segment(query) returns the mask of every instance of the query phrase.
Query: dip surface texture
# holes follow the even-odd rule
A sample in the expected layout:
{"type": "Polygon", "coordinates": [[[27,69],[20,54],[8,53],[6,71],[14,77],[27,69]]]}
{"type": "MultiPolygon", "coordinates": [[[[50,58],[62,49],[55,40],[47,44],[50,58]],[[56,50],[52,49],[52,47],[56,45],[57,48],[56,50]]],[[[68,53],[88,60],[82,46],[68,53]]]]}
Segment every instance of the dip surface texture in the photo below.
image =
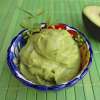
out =
{"type": "Polygon", "coordinates": [[[80,67],[80,52],[79,48],[77,44],[71,36],[66,30],[65,30],[47,29],[45,29],[38,33],[33,35],[29,37],[25,46],[21,49],[20,54],[20,63],[19,65],[21,73],[29,80],[35,83],[48,86],[64,83],[70,80],[75,76],[76,76],[79,71],[80,67]]]}

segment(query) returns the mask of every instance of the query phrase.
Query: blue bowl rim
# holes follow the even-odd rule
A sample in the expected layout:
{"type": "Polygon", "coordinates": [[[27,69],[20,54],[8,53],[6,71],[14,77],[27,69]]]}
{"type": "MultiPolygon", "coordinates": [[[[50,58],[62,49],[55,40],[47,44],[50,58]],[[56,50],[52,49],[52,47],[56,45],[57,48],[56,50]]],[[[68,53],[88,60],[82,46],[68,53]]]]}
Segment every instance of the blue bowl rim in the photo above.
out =
{"type": "Polygon", "coordinates": [[[65,26],[69,27],[73,29],[82,35],[85,41],[89,47],[90,55],[90,57],[88,65],[86,66],[85,67],[82,71],[81,73],[80,73],[71,80],[67,82],[63,83],[59,85],[53,86],[46,86],[29,83],[27,80],[24,80],[18,76],[15,70],[17,70],[16,67],[16,65],[12,64],[12,62],[10,60],[10,54],[12,45],[19,35],[20,35],[25,31],[27,30],[25,29],[23,30],[18,33],[18,35],[13,38],[11,42],[9,48],[8,46],[7,55],[7,62],[10,69],[13,75],[25,85],[29,87],[30,87],[40,90],[44,91],[49,90],[58,90],[62,89],[66,87],[70,87],[74,85],[75,84],[80,80],[87,74],[88,70],[89,69],[91,64],[92,64],[92,61],[93,53],[91,44],[88,39],[86,35],[78,30],[78,29],[73,27],[73,26],[65,24],[63,25],[67,25],[65,26]]]}

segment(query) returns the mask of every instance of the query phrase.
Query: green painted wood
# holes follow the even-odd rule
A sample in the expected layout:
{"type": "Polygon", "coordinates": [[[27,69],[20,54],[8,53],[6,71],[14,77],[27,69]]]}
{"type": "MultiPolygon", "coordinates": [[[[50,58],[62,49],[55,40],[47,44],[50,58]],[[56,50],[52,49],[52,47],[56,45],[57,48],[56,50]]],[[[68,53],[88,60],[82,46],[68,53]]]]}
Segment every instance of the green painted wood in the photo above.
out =
{"type": "Polygon", "coordinates": [[[100,0],[53,0],[6,0],[0,0],[0,100],[99,100],[100,98],[100,94],[99,96],[100,90],[100,60],[99,62],[100,56],[100,42],[92,38],[90,34],[85,29],[82,20],[81,14],[83,7],[87,5],[92,4],[100,5],[100,0]],[[11,73],[6,62],[6,58],[8,45],[9,45],[11,40],[21,29],[19,25],[21,21],[26,15],[26,14],[22,12],[18,9],[20,7],[29,11],[35,13],[37,9],[43,9],[45,13],[43,14],[45,15],[41,16],[39,20],[36,21],[40,22],[44,21],[49,17],[52,24],[57,23],[61,23],[59,22],[70,24],[76,27],[82,31],[88,36],[93,48],[94,54],[93,62],[92,66],[89,70],[88,74],[86,75],[82,81],[78,82],[75,86],[58,91],[48,91],[44,92],[42,91],[38,91],[34,89],[31,89],[27,87],[22,84],[17,80],[15,78],[11,73]]]}
{"type": "MultiPolygon", "coordinates": [[[[6,2],[4,2],[4,5],[2,9],[4,9],[4,11],[5,12],[1,11],[1,13],[2,17],[1,15],[2,18],[0,18],[0,38],[1,36],[0,42],[3,42],[5,37],[5,35],[8,29],[8,27],[11,21],[12,17],[15,7],[16,2],[14,2],[14,3],[10,0],[9,3],[6,4],[6,2]],[[11,7],[12,2],[13,4],[11,7]],[[7,8],[5,9],[3,8],[7,8]],[[3,12],[3,16],[2,13],[3,12]],[[7,6],[7,4],[8,4],[8,5],[7,6]],[[2,28],[2,26],[3,26],[3,27],[2,28]]],[[[3,45],[0,45],[0,51],[1,49],[3,45]]],[[[2,3],[2,5],[3,5],[3,4],[2,3]]]]}
{"type": "Polygon", "coordinates": [[[83,80],[84,90],[85,95],[86,99],[87,100],[95,100],[93,88],[91,82],[89,75],[89,74],[88,72],[86,76],[85,76],[83,80]]]}
{"type": "Polygon", "coordinates": [[[94,95],[95,95],[95,99],[98,100],[100,99],[100,93],[99,95],[100,87],[100,75],[99,75],[96,63],[93,58],[93,65],[91,69],[90,70],[91,79],[93,87],[94,95]]]}
{"type": "MultiPolygon", "coordinates": [[[[12,75],[9,73],[8,69],[6,67],[7,67],[7,64],[4,63],[6,62],[6,56],[5,55],[7,51],[8,43],[7,40],[9,40],[10,43],[10,38],[8,37],[12,36],[11,33],[13,33],[13,31],[12,32],[10,31],[10,27],[11,27],[11,31],[13,27],[12,26],[16,26],[16,25],[13,25],[13,24],[16,24],[14,23],[14,19],[16,21],[16,17],[13,17],[14,12],[16,11],[16,8],[17,6],[16,5],[17,3],[16,2],[13,2],[13,6],[11,1],[10,8],[9,8],[9,11],[7,12],[6,19],[4,23],[2,23],[3,26],[5,26],[0,30],[2,32],[1,37],[2,37],[2,42],[6,41],[5,42],[4,45],[1,45],[2,48],[0,48],[1,49],[3,50],[0,52],[2,55],[0,55],[1,56],[2,60],[0,60],[0,63],[2,63],[0,64],[0,69],[2,69],[0,71],[1,77],[3,74],[4,73],[4,77],[3,77],[4,80],[0,82],[1,86],[4,85],[3,87],[0,88],[1,89],[0,92],[2,92],[0,97],[2,97],[2,100],[4,99],[4,100],[7,99],[7,100],[14,100],[16,98],[16,94],[17,93],[16,90],[17,90],[17,86],[18,84],[16,84],[17,82],[14,81],[12,78],[9,77],[12,75]],[[5,39],[5,35],[7,36],[7,38],[5,39]],[[4,73],[4,69],[7,71],[4,73]],[[8,36],[6,35],[8,31],[8,36]],[[12,22],[12,25],[11,25],[11,22],[12,22]],[[3,91],[2,91],[2,88],[3,88],[3,91]],[[5,73],[7,73],[6,75],[5,73]],[[15,86],[13,87],[13,85],[15,86]],[[2,53],[2,52],[4,52],[2,53]],[[9,74],[7,75],[7,74],[9,74]],[[9,79],[11,79],[9,80],[9,79]],[[12,5],[12,6],[11,5],[12,5]],[[10,25],[10,26],[9,25],[10,25]],[[3,71],[2,70],[3,70],[3,71]],[[16,85],[15,84],[16,84],[16,85]],[[12,87],[13,87],[13,88],[12,87]],[[12,95],[12,96],[11,96],[12,95]]],[[[16,14],[15,15],[16,16],[16,14]]]]}
{"type": "Polygon", "coordinates": [[[51,92],[53,91],[48,91],[47,94],[47,100],[53,100],[51,99],[56,100],[58,99],[56,99],[57,97],[56,98],[56,94],[57,96],[56,91],[51,92]]]}
{"type": "Polygon", "coordinates": [[[8,74],[10,73],[8,68],[5,67],[8,65],[4,65],[4,68],[2,73],[0,77],[0,98],[2,98],[2,100],[5,100],[7,89],[8,91],[8,84],[10,80],[10,76],[12,76],[8,74]],[[6,74],[5,75],[5,73],[6,73],[6,74]]]}
{"type": "Polygon", "coordinates": [[[57,100],[65,100],[66,98],[65,89],[64,89],[60,91],[57,91],[57,100]]]}
{"type": "Polygon", "coordinates": [[[72,88],[67,88],[65,94],[66,92],[66,100],[76,100],[75,92],[74,87],[70,87],[72,88]]]}
{"type": "Polygon", "coordinates": [[[32,89],[29,88],[27,91],[27,100],[36,100],[36,90],[32,89]]]}
{"type": "Polygon", "coordinates": [[[9,26],[8,25],[9,28],[6,32],[6,36],[3,41],[3,43],[0,54],[2,55],[0,55],[2,59],[0,61],[1,64],[0,69],[0,75],[3,67],[3,65],[6,61],[6,56],[8,45],[10,44],[11,38],[12,38],[14,34],[14,30],[16,26],[16,21],[19,15],[19,11],[16,7],[14,14],[13,12],[13,16],[9,26]]]}
{"type": "MultiPolygon", "coordinates": [[[[0,15],[3,15],[1,16],[0,17],[0,25],[3,25],[1,24],[4,20],[4,19],[6,16],[10,7],[11,7],[11,4],[12,0],[8,0],[8,3],[6,3],[6,0],[2,0],[4,1],[1,1],[0,6],[0,15]]],[[[1,27],[0,26],[0,28],[1,28],[1,27]]]]}
{"type": "Polygon", "coordinates": [[[40,99],[46,100],[46,96],[47,98],[46,94],[47,96],[46,92],[41,91],[37,91],[36,94],[36,100],[42,100],[40,99]]]}
{"type": "Polygon", "coordinates": [[[97,69],[98,75],[100,78],[100,59],[99,61],[100,57],[100,53],[95,53],[94,55],[95,59],[94,57],[97,69]]]}
{"type": "Polygon", "coordinates": [[[84,92],[83,81],[80,81],[79,83],[75,85],[75,94],[76,100],[80,99],[78,100],[82,99],[80,100],[85,100],[85,96],[84,92]]]}
{"type": "MultiPolygon", "coordinates": [[[[27,94],[26,96],[27,92],[28,92],[26,87],[24,86],[22,85],[24,84],[20,84],[17,91],[17,95],[15,100],[27,100],[27,94]]],[[[9,99],[8,98],[8,100],[9,100],[9,99]]]]}
{"type": "Polygon", "coordinates": [[[18,81],[14,78],[16,77],[11,76],[8,84],[8,88],[6,92],[5,99],[6,100],[15,100],[17,95],[18,85],[18,81]]]}

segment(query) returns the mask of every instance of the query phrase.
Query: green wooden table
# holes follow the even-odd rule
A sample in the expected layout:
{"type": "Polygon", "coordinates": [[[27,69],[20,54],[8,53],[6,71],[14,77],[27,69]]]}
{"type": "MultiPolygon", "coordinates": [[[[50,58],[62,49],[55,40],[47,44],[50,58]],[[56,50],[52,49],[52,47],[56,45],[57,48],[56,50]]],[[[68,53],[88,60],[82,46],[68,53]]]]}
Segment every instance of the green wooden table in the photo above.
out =
{"type": "Polygon", "coordinates": [[[93,4],[100,5],[100,0],[0,0],[0,100],[100,100],[100,53],[100,42],[97,41],[92,38],[91,36],[84,28],[81,15],[83,7],[89,4],[93,4]],[[93,47],[94,54],[92,67],[90,69],[88,73],[84,78],[84,79],[79,82],[74,86],[70,88],[66,88],[60,91],[50,91],[44,92],[38,91],[34,89],[31,89],[25,86],[18,81],[11,73],[8,67],[6,59],[7,49],[9,45],[11,40],[20,30],[21,29],[19,25],[21,21],[25,16],[26,15],[17,8],[22,8],[34,13],[37,9],[43,9],[45,12],[43,16],[42,15],[38,21],[43,21],[49,17],[50,17],[51,21],[51,23],[58,23],[60,22],[70,24],[76,27],[82,31],[82,32],[86,33],[93,47]]]}

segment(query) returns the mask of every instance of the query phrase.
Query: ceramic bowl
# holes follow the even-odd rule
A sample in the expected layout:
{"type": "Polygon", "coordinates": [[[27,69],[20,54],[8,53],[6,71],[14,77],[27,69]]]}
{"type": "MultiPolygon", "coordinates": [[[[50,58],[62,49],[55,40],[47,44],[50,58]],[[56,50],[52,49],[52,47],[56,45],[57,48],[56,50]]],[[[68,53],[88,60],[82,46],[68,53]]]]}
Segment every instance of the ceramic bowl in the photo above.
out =
{"type": "MultiPolygon", "coordinates": [[[[50,26],[49,25],[48,29],[56,29],[61,30],[63,29],[69,31],[69,32],[72,37],[78,44],[80,51],[81,57],[80,72],[71,80],[66,82],[59,85],[51,86],[47,86],[39,85],[28,80],[22,75],[20,71],[18,66],[19,58],[19,52],[22,47],[25,46],[26,42],[26,40],[27,34],[26,35],[26,36],[24,35],[23,34],[23,33],[29,33],[28,32],[28,30],[23,30],[19,32],[17,36],[13,38],[7,51],[7,62],[12,73],[15,77],[25,85],[30,87],[33,88],[40,90],[45,90],[43,91],[50,90],[58,90],[62,89],[66,87],[70,87],[77,83],[80,80],[85,76],[89,69],[92,62],[92,56],[93,54],[91,45],[88,39],[85,35],[85,34],[81,32],[77,29],[69,25],[63,24],[58,24],[50,26]]],[[[46,23],[42,23],[40,26],[40,28],[44,28],[46,27],[46,23]]]]}

